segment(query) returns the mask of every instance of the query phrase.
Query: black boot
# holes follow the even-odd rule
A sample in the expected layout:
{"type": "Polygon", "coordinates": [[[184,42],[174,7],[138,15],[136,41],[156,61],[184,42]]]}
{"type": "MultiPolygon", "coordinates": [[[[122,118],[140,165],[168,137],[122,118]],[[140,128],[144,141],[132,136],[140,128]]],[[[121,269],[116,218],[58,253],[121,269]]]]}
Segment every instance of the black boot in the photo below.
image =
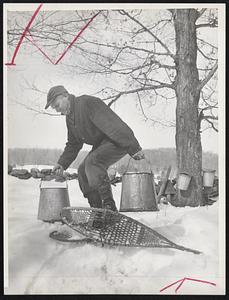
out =
{"type": "Polygon", "coordinates": [[[102,208],[102,202],[99,192],[95,190],[95,191],[88,193],[86,197],[88,198],[88,202],[90,206],[90,207],[95,208],[102,208]]]}
{"type": "MultiPolygon", "coordinates": [[[[88,202],[90,206],[90,207],[95,208],[102,208],[102,201],[98,191],[96,190],[94,191],[89,193],[85,196],[88,198],[88,202]]],[[[91,225],[93,229],[99,229],[103,228],[104,224],[103,225],[102,214],[101,212],[97,212],[91,216],[92,218],[91,225]]]]}
{"type": "Polygon", "coordinates": [[[118,211],[116,207],[114,199],[113,200],[112,190],[109,178],[108,177],[104,177],[106,178],[103,178],[102,182],[98,188],[98,191],[100,196],[102,200],[102,208],[107,209],[114,211],[118,211]]]}

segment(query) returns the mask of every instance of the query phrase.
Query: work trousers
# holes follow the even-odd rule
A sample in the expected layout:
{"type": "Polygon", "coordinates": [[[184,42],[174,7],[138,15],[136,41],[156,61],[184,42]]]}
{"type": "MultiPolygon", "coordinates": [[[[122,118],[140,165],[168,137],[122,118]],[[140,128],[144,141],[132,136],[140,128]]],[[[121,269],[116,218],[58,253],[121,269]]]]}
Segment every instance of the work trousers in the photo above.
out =
{"type": "Polygon", "coordinates": [[[101,185],[104,179],[108,177],[107,171],[109,167],[120,159],[127,154],[126,150],[117,146],[108,140],[104,140],[98,147],[92,149],[78,168],[78,179],[80,188],[83,194],[86,199],[88,194],[94,191],[97,191],[99,186],[101,185]]]}

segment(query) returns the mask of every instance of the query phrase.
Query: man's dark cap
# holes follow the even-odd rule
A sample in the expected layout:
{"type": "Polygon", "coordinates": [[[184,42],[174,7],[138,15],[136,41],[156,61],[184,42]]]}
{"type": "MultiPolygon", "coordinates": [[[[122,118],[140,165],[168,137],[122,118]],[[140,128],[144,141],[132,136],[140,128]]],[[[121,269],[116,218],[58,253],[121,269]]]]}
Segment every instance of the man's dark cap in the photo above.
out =
{"type": "Polygon", "coordinates": [[[55,100],[57,96],[65,94],[68,94],[67,90],[63,87],[65,86],[58,85],[60,86],[55,86],[50,89],[47,96],[47,103],[45,107],[46,110],[54,100],[55,100]]]}

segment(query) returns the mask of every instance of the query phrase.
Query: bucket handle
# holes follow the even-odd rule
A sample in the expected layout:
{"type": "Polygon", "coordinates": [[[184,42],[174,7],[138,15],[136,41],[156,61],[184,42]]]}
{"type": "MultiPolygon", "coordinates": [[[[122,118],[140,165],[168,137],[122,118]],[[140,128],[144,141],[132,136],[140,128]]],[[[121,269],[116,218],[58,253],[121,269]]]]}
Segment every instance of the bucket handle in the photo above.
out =
{"type": "MultiPolygon", "coordinates": [[[[129,168],[130,160],[134,158],[130,157],[128,161],[127,167],[124,173],[123,174],[127,173],[129,168]]],[[[146,157],[144,158],[145,162],[147,162],[149,165],[150,167],[150,162],[146,157]]],[[[153,171],[151,167],[150,168],[150,173],[153,174],[153,171]]]]}

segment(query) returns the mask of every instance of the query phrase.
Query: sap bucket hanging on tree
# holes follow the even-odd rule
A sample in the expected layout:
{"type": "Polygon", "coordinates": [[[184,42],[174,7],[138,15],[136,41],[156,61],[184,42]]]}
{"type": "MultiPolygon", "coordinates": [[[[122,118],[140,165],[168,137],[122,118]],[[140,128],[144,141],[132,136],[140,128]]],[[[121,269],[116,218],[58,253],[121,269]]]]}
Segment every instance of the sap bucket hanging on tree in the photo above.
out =
{"type": "Polygon", "coordinates": [[[191,176],[187,173],[180,173],[178,179],[177,188],[181,190],[187,190],[189,186],[189,184],[191,180],[191,176]]]}
{"type": "Polygon", "coordinates": [[[120,212],[135,211],[158,211],[156,199],[156,195],[154,183],[154,176],[152,172],[141,171],[137,171],[137,168],[135,168],[135,171],[128,171],[129,164],[128,162],[127,171],[123,174],[122,179],[122,187],[120,207],[120,212]]]}
{"type": "Polygon", "coordinates": [[[70,205],[68,190],[67,182],[57,182],[41,181],[40,186],[40,196],[38,214],[38,219],[44,221],[54,222],[55,221],[61,221],[61,212],[63,207],[69,207],[70,205]]]}
{"type": "Polygon", "coordinates": [[[214,183],[215,173],[217,171],[213,170],[203,170],[203,186],[206,187],[212,187],[214,183]]]}

